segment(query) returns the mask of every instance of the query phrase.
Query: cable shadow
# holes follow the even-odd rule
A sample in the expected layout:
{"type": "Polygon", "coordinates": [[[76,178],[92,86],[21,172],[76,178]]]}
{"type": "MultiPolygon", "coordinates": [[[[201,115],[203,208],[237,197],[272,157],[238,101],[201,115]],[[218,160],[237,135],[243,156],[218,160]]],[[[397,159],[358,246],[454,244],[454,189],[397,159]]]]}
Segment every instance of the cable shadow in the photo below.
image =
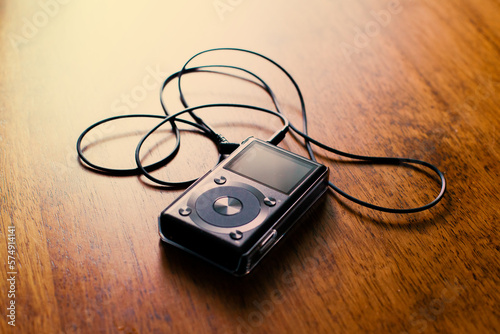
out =
{"type": "MultiPolygon", "coordinates": [[[[355,203],[350,202],[331,188],[330,192],[338,203],[349,212],[357,217],[362,221],[367,222],[369,221],[376,224],[394,228],[399,228],[410,229],[414,227],[421,229],[428,226],[437,224],[434,213],[431,220],[428,213],[426,217],[427,209],[423,212],[411,213],[388,213],[370,209],[355,203]],[[367,210],[379,216],[385,215],[389,219],[381,218],[374,218],[371,214],[363,212],[367,210]],[[362,210],[355,209],[356,206],[362,210]]],[[[403,168],[406,170],[410,170],[427,178],[441,187],[440,178],[428,168],[420,165],[405,162],[396,164],[378,161],[368,161],[345,158],[336,159],[325,155],[326,151],[320,150],[314,154],[329,162],[329,165],[337,164],[341,165],[372,166],[389,166],[395,168],[403,168]]],[[[433,206],[432,211],[441,210],[438,214],[442,220],[446,221],[446,217],[450,214],[451,206],[449,201],[444,198],[439,202],[439,208],[433,206]]],[[[303,145],[299,136],[292,131],[292,136],[296,142],[303,145]]],[[[400,197],[405,196],[402,192],[400,197]]],[[[413,188],[417,187],[414,184],[413,188]]]]}
{"type": "MultiPolygon", "coordinates": [[[[129,138],[138,136],[142,135],[141,134],[142,131],[145,135],[149,130],[140,131],[134,130],[136,131],[131,131],[123,133],[108,136],[100,138],[97,140],[91,142],[82,147],[82,152],[85,152],[87,150],[100,145],[103,145],[109,142],[121,139],[129,138]]],[[[158,130],[157,133],[169,132],[169,133],[174,135],[175,137],[175,134],[173,134],[172,130],[158,130]]]]}
{"type": "Polygon", "coordinates": [[[428,211],[413,213],[405,214],[397,214],[374,211],[370,209],[362,207],[355,203],[349,202],[341,196],[331,189],[330,188],[329,192],[340,206],[364,223],[373,223],[387,228],[388,229],[398,229],[410,231],[417,230],[421,231],[426,228],[445,222],[447,217],[451,215],[452,203],[446,197],[441,200],[440,205],[430,209],[434,211],[440,210],[436,213],[434,213],[430,217],[428,211]],[[379,218],[372,216],[375,214],[381,216],[391,217],[389,218],[379,218]],[[435,219],[437,215],[440,219],[435,219]],[[355,209],[356,206],[361,209],[355,209]],[[362,210],[368,211],[364,213],[362,210]],[[370,210],[372,214],[368,213],[370,210]]]}

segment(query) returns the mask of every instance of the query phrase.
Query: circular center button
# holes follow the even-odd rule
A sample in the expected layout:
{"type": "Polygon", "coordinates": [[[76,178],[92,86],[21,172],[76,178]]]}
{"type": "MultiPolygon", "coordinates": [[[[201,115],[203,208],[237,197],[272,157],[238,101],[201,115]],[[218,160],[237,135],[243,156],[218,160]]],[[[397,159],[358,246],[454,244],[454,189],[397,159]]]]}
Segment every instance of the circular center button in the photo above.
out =
{"type": "Polygon", "coordinates": [[[213,207],[216,212],[222,215],[229,216],[234,215],[238,213],[242,210],[243,205],[242,205],[241,201],[236,198],[228,196],[224,196],[219,198],[213,203],[213,207]]]}
{"type": "Polygon", "coordinates": [[[242,226],[251,222],[258,216],[261,210],[261,206],[258,198],[251,192],[241,187],[223,185],[212,188],[206,191],[197,197],[195,202],[194,209],[200,218],[205,222],[216,227],[231,228],[242,226]]]}

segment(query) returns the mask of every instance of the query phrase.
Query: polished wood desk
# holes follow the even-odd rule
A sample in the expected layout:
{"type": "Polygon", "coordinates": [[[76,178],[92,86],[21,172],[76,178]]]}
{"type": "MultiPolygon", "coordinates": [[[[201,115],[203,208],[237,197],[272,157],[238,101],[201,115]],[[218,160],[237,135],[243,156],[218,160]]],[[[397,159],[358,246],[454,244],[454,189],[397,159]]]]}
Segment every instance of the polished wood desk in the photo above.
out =
{"type": "MultiPolygon", "coordinates": [[[[293,1],[197,1],[186,4],[44,0],[39,2],[4,1],[0,3],[0,104],[1,310],[1,333],[493,333],[499,331],[499,177],[500,3],[493,0],[431,1],[417,0],[293,1]],[[155,187],[143,177],[112,177],[94,173],[77,163],[75,141],[86,126],[103,118],[126,113],[162,114],[157,94],[162,80],[200,50],[222,46],[240,47],[258,51],[277,61],[295,77],[303,92],[309,115],[310,134],[335,147],[352,153],[413,157],[434,163],[445,172],[449,185],[444,201],[428,212],[406,215],[385,214],[362,208],[329,192],[322,203],[247,277],[235,278],[159,242],[156,217],[181,192],[155,187]]],[[[425,203],[440,190],[435,176],[413,169],[352,163],[317,149],[320,160],[331,168],[331,181],[350,193],[383,206],[408,207],[425,203]]],[[[133,154],[136,142],[156,120],[124,121],[92,133],[85,144],[88,157],[109,166],[134,166],[133,154]]],[[[206,73],[186,76],[184,83],[189,103],[237,102],[272,107],[268,97],[256,86],[229,76],[206,73]]],[[[173,181],[197,177],[214,165],[216,149],[200,134],[184,131],[178,160],[154,174],[173,181]]],[[[226,53],[201,58],[196,64],[237,64],[256,71],[275,89],[283,109],[293,123],[300,125],[299,102],[290,84],[277,70],[254,58],[226,53]]],[[[202,113],[204,118],[229,139],[238,142],[249,135],[268,138],[280,123],[272,117],[238,110],[202,113]]],[[[152,161],[171,148],[175,139],[166,128],[153,138],[145,161],[152,161]]],[[[167,104],[172,112],[181,108],[174,83],[166,88],[167,104]]],[[[300,154],[306,154],[300,142],[289,135],[280,146],[300,154]]]]}

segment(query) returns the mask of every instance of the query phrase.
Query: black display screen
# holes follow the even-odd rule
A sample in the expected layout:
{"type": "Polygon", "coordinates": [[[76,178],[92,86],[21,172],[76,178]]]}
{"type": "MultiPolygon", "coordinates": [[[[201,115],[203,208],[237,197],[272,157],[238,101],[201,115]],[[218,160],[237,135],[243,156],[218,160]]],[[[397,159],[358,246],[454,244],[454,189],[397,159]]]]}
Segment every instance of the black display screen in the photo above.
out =
{"type": "Polygon", "coordinates": [[[299,158],[255,141],[253,142],[224,167],[229,170],[263,184],[282,192],[288,194],[317,167],[316,165],[305,159],[299,158]]]}

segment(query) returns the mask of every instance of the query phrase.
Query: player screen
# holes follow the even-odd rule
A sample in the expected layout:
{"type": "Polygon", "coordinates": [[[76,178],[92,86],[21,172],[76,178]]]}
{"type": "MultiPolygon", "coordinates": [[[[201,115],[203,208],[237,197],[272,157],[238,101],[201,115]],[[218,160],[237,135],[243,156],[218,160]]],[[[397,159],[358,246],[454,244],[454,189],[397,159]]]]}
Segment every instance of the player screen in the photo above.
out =
{"type": "Polygon", "coordinates": [[[258,142],[253,142],[224,167],[229,170],[282,192],[288,194],[317,167],[314,164],[306,160],[267,146],[258,142]]]}

